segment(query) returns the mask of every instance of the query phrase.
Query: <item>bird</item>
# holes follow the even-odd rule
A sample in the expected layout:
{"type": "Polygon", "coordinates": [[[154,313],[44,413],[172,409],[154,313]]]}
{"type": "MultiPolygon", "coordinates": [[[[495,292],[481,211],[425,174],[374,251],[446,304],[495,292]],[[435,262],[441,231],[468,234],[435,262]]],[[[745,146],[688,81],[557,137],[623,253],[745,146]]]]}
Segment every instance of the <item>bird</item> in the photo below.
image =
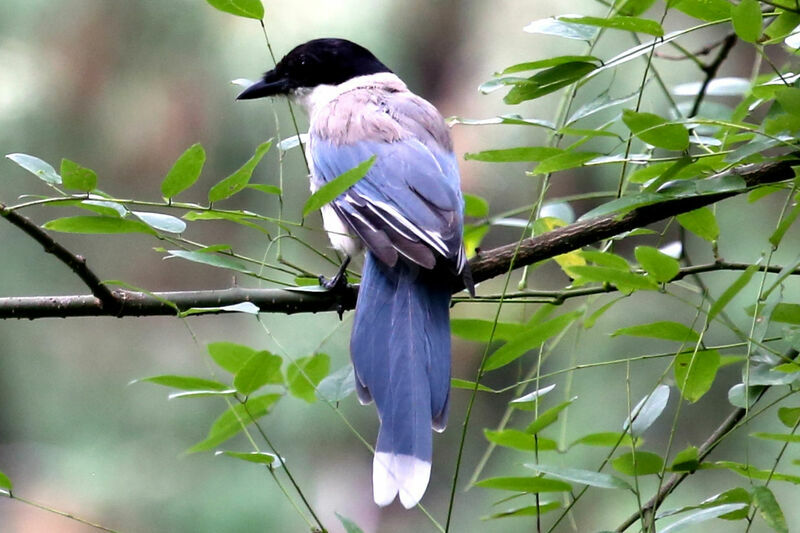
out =
{"type": "Polygon", "coordinates": [[[458,167],[449,130],[437,108],[408,89],[407,85],[368,49],[344,38],[318,38],[296,46],[259,79],[238,95],[238,101],[284,95],[303,107],[310,117],[306,149],[312,193],[335,178],[375,156],[374,162],[363,178],[321,209],[323,224],[333,247],[346,255],[337,275],[324,284],[331,289],[342,285],[350,258],[366,248],[350,343],[357,395],[362,405],[375,401],[380,423],[373,461],[373,500],[381,507],[391,504],[397,496],[407,510],[418,504],[428,487],[431,471],[433,431],[444,431],[448,416],[451,364],[449,312],[453,290],[464,286],[475,293],[462,240],[464,204],[458,167]]]}

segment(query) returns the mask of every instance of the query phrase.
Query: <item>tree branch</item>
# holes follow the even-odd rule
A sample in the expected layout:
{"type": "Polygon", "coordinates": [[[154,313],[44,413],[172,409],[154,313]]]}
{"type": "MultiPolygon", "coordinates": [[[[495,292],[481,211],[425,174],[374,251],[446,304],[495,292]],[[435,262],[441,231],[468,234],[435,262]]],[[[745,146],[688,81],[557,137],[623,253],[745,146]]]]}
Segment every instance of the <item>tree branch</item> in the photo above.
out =
{"type": "MultiPolygon", "coordinates": [[[[354,286],[341,291],[327,291],[315,289],[236,289],[147,293],[127,290],[110,291],[86,266],[84,259],[69,252],[26,218],[2,206],[1,214],[34,238],[66,264],[92,289],[93,295],[0,298],[0,319],[90,316],[152,316],[175,315],[177,310],[185,311],[191,308],[215,308],[250,301],[263,312],[295,313],[345,310],[354,308],[358,289],[354,286]]],[[[517,242],[482,252],[470,262],[475,283],[481,282],[505,273],[511,268],[517,268],[551,258],[640,227],[726,199],[745,191],[738,190],[672,199],[638,208],[623,215],[610,215],[574,223],[522,241],[517,251],[517,242]]],[[[749,187],[786,181],[794,177],[792,166],[800,164],[797,159],[740,167],[717,176],[740,176],[749,187]]],[[[463,285],[454,287],[454,292],[461,290],[463,285]]],[[[207,314],[226,312],[220,309],[207,314]]]]}
{"type": "Polygon", "coordinates": [[[114,314],[120,310],[120,303],[117,296],[111,291],[87,265],[84,257],[72,253],[57,242],[47,233],[27,218],[13,210],[9,210],[4,204],[0,203],[0,215],[27,234],[44,247],[45,252],[52,254],[71,269],[87,286],[91,291],[96,303],[105,312],[102,314],[114,314]]]}

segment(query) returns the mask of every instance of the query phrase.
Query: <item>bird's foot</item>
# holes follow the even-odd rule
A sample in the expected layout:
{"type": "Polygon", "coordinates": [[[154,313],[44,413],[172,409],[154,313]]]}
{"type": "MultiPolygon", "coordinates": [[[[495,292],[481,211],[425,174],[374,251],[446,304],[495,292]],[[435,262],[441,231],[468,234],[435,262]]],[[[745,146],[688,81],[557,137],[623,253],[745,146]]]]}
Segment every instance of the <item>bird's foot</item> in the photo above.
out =
{"type": "MultiPolygon", "coordinates": [[[[320,274],[319,281],[321,286],[330,291],[334,291],[342,294],[347,290],[348,286],[346,271],[350,261],[350,257],[346,255],[345,259],[337,272],[332,278],[328,279],[320,274]]],[[[345,310],[341,303],[337,303],[337,307],[336,310],[339,316],[341,321],[345,310]]]]}

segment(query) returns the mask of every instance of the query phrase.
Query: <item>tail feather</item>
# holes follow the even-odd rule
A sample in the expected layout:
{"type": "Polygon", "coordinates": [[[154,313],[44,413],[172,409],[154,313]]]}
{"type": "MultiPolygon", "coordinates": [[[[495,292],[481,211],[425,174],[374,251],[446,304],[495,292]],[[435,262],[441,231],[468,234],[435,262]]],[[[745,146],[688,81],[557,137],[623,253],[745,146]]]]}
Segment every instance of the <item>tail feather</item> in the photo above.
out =
{"type": "Polygon", "coordinates": [[[366,258],[351,341],[351,350],[356,376],[358,393],[362,402],[374,399],[381,423],[373,466],[373,487],[375,503],[388,506],[399,493],[401,502],[407,509],[416,505],[423,495],[429,481],[432,450],[431,427],[441,432],[446,424],[450,382],[449,283],[438,282],[432,273],[400,261],[393,267],[387,267],[368,253],[366,258]]]}

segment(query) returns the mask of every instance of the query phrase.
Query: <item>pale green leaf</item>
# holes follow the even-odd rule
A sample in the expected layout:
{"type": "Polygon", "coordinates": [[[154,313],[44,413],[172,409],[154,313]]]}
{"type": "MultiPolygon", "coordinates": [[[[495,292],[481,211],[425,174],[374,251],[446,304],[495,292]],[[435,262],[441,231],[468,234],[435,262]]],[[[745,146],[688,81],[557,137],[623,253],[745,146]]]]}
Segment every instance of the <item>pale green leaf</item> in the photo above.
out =
{"type": "Polygon", "coordinates": [[[757,0],[742,0],[731,9],[731,16],[734,30],[738,37],[747,42],[756,43],[761,35],[763,22],[760,4],[757,0]]]}
{"type": "Polygon", "coordinates": [[[562,481],[530,476],[532,477],[497,477],[485,479],[477,482],[475,485],[480,487],[501,490],[529,493],[558,492],[571,491],[571,485],[562,481]]]}
{"type": "Polygon", "coordinates": [[[653,146],[670,150],[685,150],[689,145],[689,132],[683,125],[672,123],[655,114],[634,111],[626,108],[623,112],[623,121],[633,134],[645,142],[653,146]]]}
{"type": "Polygon", "coordinates": [[[646,19],[629,16],[614,16],[606,18],[583,16],[585,17],[565,16],[559,16],[557,20],[574,24],[579,24],[640,33],[644,33],[656,36],[664,36],[664,31],[660,24],[653,20],[646,19]]]}
{"type": "Polygon", "coordinates": [[[611,334],[612,337],[622,335],[653,338],[682,342],[693,342],[698,340],[699,336],[696,331],[689,327],[679,323],[671,321],[658,321],[656,322],[621,328],[611,334]]]}
{"type": "Polygon", "coordinates": [[[162,196],[166,199],[170,199],[184,190],[190,187],[196,182],[200,175],[206,158],[206,154],[204,148],[199,143],[193,145],[189,148],[178,158],[169,171],[161,184],[161,188],[162,196]]]}
{"type": "Polygon", "coordinates": [[[339,402],[347,397],[355,391],[355,376],[352,364],[348,364],[327,376],[319,382],[316,391],[317,397],[325,401],[332,402],[339,402]]]}
{"type": "Polygon", "coordinates": [[[329,203],[346,191],[366,175],[376,161],[376,156],[373,156],[359,164],[355,167],[346,171],[321,187],[308,198],[303,208],[303,217],[329,203]]]}
{"type": "Polygon", "coordinates": [[[635,248],[635,255],[637,260],[644,270],[658,282],[668,282],[674,278],[680,271],[680,266],[678,261],[655,248],[648,246],[639,246],[635,248]]]}
{"type": "Polygon", "coordinates": [[[62,159],[60,171],[63,186],[68,189],[78,190],[84,192],[92,191],[96,187],[97,181],[97,175],[93,170],[83,167],[77,163],[67,159],[62,159]]]}
{"type": "Polygon", "coordinates": [[[632,476],[638,476],[655,474],[660,473],[663,467],[663,459],[658,455],[654,453],[642,451],[636,451],[635,453],[631,452],[627,453],[616,458],[611,462],[613,468],[621,473],[632,476]]]}
{"type": "Polygon", "coordinates": [[[277,461],[277,457],[273,454],[265,452],[255,452],[257,451],[247,452],[219,451],[214,455],[223,455],[239,459],[247,462],[267,465],[271,465],[277,461]]]}
{"type": "Polygon", "coordinates": [[[42,227],[49,230],[70,233],[95,234],[140,233],[155,234],[155,231],[149,226],[143,222],[116,217],[100,216],[75,216],[56,219],[45,223],[42,227]]]}
{"type": "Polygon", "coordinates": [[[159,213],[132,211],[132,214],[151,227],[156,230],[172,233],[179,234],[184,232],[186,228],[186,223],[180,219],[173,216],[159,213]]]}
{"type": "Polygon", "coordinates": [[[235,375],[256,352],[256,350],[246,346],[229,342],[215,342],[207,345],[207,349],[212,359],[223,369],[235,375]]]}
{"type": "Polygon", "coordinates": [[[486,217],[489,213],[489,204],[485,199],[479,196],[470,194],[463,194],[464,204],[465,202],[464,211],[465,215],[478,218],[486,217]]]}
{"type": "Polygon", "coordinates": [[[711,387],[721,363],[721,355],[715,350],[699,350],[695,352],[683,352],[676,355],[674,369],[676,384],[684,398],[689,402],[693,403],[700,399],[711,387]]]}
{"type": "Polygon", "coordinates": [[[753,500],[765,522],[774,530],[779,533],[789,533],[785,517],[772,491],[767,486],[754,486],[752,490],[753,500]]]}
{"type": "Polygon", "coordinates": [[[287,368],[286,377],[287,385],[290,393],[295,396],[312,404],[316,399],[315,392],[316,385],[329,374],[330,358],[327,354],[319,353],[311,356],[297,359],[287,368]]]}
{"type": "Polygon", "coordinates": [[[582,312],[578,311],[565,314],[545,322],[538,323],[526,328],[518,335],[490,355],[485,362],[484,371],[492,370],[507,365],[531,350],[539,346],[552,337],[558,334],[581,316],[582,312]]]}
{"type": "Polygon", "coordinates": [[[221,11],[234,15],[242,17],[260,20],[264,18],[264,9],[261,0],[206,0],[210,5],[221,11]]]}
{"type": "Polygon", "coordinates": [[[713,242],[719,237],[719,228],[713,211],[707,207],[703,207],[686,213],[681,214],[676,217],[680,225],[689,231],[709,242],[713,242]]]}
{"type": "Polygon", "coordinates": [[[236,404],[221,414],[212,425],[206,438],[188,449],[186,453],[193,453],[212,449],[237,434],[245,427],[259,418],[267,414],[275,403],[281,398],[281,394],[267,394],[262,396],[251,398],[244,404],[236,404]]]}
{"type": "Polygon", "coordinates": [[[215,390],[219,391],[229,389],[228,385],[208,379],[190,376],[176,375],[159,375],[136,380],[135,382],[148,382],[168,387],[184,390],[215,390]]]}
{"type": "Polygon", "coordinates": [[[562,150],[554,147],[536,146],[530,146],[528,147],[519,147],[504,149],[491,150],[474,153],[468,153],[463,157],[467,160],[473,160],[485,162],[538,162],[563,152],[562,150]]]}
{"type": "Polygon", "coordinates": [[[254,154],[245,164],[232,174],[213,186],[208,193],[208,202],[213,203],[228,198],[239,192],[247,186],[256,167],[270,148],[272,143],[271,141],[267,141],[257,147],[254,154]]]}
{"type": "Polygon", "coordinates": [[[283,377],[280,371],[282,362],[281,357],[270,353],[266,351],[260,351],[253,354],[239,369],[235,375],[233,383],[236,389],[242,394],[246,396],[251,394],[266,384],[283,384],[283,377]]]}
{"type": "Polygon", "coordinates": [[[52,185],[61,185],[62,179],[51,165],[37,157],[21,153],[6,154],[6,157],[24,169],[28,171],[46,183],[52,185]]]}
{"type": "Polygon", "coordinates": [[[527,463],[524,466],[542,474],[566,481],[600,488],[617,489],[631,489],[630,485],[626,482],[612,475],[594,471],[550,465],[533,464],[527,463]]]}

